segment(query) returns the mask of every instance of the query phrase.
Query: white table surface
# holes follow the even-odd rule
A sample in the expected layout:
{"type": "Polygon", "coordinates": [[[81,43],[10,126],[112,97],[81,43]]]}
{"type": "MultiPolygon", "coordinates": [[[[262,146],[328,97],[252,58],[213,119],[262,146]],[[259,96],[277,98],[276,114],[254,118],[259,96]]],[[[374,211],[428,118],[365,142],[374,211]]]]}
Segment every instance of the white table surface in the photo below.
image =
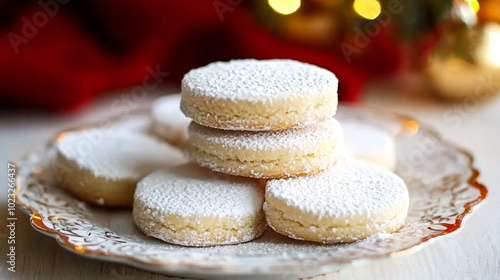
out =
{"type": "MultiPolygon", "coordinates": [[[[421,249],[411,254],[353,267],[331,274],[318,276],[313,279],[500,279],[500,94],[485,103],[478,103],[471,99],[467,104],[462,101],[444,103],[428,96],[421,87],[412,85],[412,81],[403,80],[397,84],[393,83],[369,87],[362,103],[411,116],[435,127],[448,139],[466,148],[475,155],[475,164],[482,173],[480,179],[489,189],[489,198],[473,210],[473,214],[467,218],[464,227],[456,233],[435,240],[421,249]]],[[[110,102],[116,99],[118,95],[111,95],[98,101],[81,111],[68,115],[53,115],[37,113],[0,112],[0,187],[0,279],[111,279],[120,280],[143,279],[177,279],[144,271],[123,265],[83,258],[67,251],[58,246],[55,240],[35,231],[29,224],[29,217],[18,208],[16,215],[16,273],[7,271],[6,257],[7,251],[7,229],[5,225],[7,216],[7,161],[14,159],[18,159],[27,152],[42,144],[59,130],[109,115],[110,102]]],[[[147,105],[157,93],[151,93],[146,101],[141,102],[140,106],[147,105]]]]}

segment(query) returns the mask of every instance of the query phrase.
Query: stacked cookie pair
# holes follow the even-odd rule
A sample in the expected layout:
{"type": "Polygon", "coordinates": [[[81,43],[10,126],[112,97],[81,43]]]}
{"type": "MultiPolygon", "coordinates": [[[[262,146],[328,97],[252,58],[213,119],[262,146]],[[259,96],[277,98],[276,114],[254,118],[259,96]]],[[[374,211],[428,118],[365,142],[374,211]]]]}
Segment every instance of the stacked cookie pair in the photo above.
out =
{"type": "Polygon", "coordinates": [[[314,174],[327,169],[338,161],[340,154],[343,137],[340,125],[333,117],[337,108],[337,91],[338,81],[334,74],[320,67],[291,60],[238,60],[227,62],[217,62],[191,71],[183,78],[181,108],[185,115],[193,120],[189,128],[189,155],[193,161],[212,170],[232,175],[265,179],[294,177],[314,174]]]}

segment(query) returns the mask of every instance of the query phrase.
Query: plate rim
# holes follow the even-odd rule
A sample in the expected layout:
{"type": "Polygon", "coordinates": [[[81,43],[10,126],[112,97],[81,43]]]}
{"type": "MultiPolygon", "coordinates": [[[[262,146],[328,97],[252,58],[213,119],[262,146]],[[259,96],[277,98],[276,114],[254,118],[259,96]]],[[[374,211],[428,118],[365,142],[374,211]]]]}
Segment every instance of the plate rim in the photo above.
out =
{"type": "MultiPolygon", "coordinates": [[[[22,189],[22,180],[21,173],[16,170],[15,199],[16,204],[26,213],[30,216],[30,224],[37,231],[55,239],[60,246],[73,253],[89,258],[129,265],[141,269],[164,274],[209,276],[232,275],[274,275],[276,274],[252,268],[236,265],[226,267],[218,265],[194,264],[190,262],[175,262],[177,263],[144,261],[134,257],[134,255],[121,255],[85,248],[83,253],[76,245],[69,243],[69,237],[58,231],[50,228],[43,223],[41,214],[35,209],[31,208],[18,199],[22,189]]],[[[319,274],[334,271],[349,265],[355,265],[388,258],[394,256],[406,255],[419,250],[425,245],[431,243],[440,237],[454,233],[463,228],[463,224],[473,211],[472,209],[488,197],[488,189],[479,180],[480,172],[474,165],[474,158],[472,153],[456,144],[443,138],[441,134],[434,128],[415,119],[404,115],[390,112],[363,105],[342,105],[338,107],[366,110],[398,120],[406,124],[410,122],[418,124],[419,127],[423,127],[443,144],[466,156],[468,160],[468,167],[471,171],[471,175],[467,180],[468,186],[479,190],[478,196],[465,204],[462,212],[457,215],[453,224],[444,224],[445,230],[423,237],[416,243],[397,251],[378,254],[353,260],[333,262],[331,260],[319,261],[312,267],[307,268],[307,271],[315,271],[319,274]]],[[[28,157],[37,152],[31,152],[20,160],[10,161],[18,170],[28,157]]],[[[80,129],[94,125],[90,123],[72,129],[80,129]]],[[[139,113],[143,110],[130,113],[130,115],[139,113]]],[[[118,120],[120,116],[111,119],[118,120]]]]}

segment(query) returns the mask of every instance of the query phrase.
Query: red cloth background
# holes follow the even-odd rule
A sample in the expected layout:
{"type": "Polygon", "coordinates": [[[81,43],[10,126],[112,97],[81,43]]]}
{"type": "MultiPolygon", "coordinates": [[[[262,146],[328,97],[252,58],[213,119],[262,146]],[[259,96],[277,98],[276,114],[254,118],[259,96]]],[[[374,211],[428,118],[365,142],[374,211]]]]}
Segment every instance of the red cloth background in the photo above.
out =
{"type": "Polygon", "coordinates": [[[373,38],[361,56],[348,63],[339,48],[323,49],[291,42],[268,30],[254,18],[247,4],[234,5],[237,0],[171,0],[130,0],[126,1],[112,0],[89,1],[67,0],[43,0],[39,1],[2,1],[0,9],[0,107],[31,108],[47,110],[71,110],[79,107],[98,95],[112,90],[141,84],[144,77],[148,74],[147,67],[170,73],[166,81],[179,87],[182,76],[189,70],[216,60],[227,60],[235,58],[290,58],[312,63],[332,70],[340,80],[339,94],[342,100],[355,101],[368,78],[393,72],[401,66],[400,52],[386,31],[373,38]],[[215,6],[219,4],[219,13],[215,6]]]}

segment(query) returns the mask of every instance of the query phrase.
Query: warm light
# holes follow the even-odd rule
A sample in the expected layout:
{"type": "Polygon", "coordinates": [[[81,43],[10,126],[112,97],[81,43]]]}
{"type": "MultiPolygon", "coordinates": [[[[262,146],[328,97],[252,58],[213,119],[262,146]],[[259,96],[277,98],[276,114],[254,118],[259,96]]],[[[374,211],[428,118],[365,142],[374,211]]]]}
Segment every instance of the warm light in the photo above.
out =
{"type": "Polygon", "coordinates": [[[38,167],[34,167],[32,168],[31,169],[31,173],[36,174],[41,174],[43,170],[44,169],[42,169],[38,167]]]}
{"type": "Polygon", "coordinates": [[[479,2],[476,0],[466,0],[466,1],[470,7],[474,12],[475,13],[477,13],[479,11],[480,7],[479,2]]]}
{"type": "Polygon", "coordinates": [[[413,120],[407,120],[404,124],[407,130],[410,134],[416,134],[419,130],[419,123],[417,121],[413,120]]]}
{"type": "Polygon", "coordinates": [[[487,48],[486,55],[490,56],[489,57],[488,61],[490,65],[494,66],[495,67],[499,67],[500,65],[500,28],[498,25],[494,24],[489,24],[484,27],[485,30],[484,30],[487,48]]]}
{"type": "Polygon", "coordinates": [[[61,141],[67,133],[68,132],[62,132],[60,133],[59,133],[56,140],[59,141],[61,141]]]}
{"type": "Polygon", "coordinates": [[[353,6],[354,9],[360,16],[370,20],[372,20],[378,17],[381,12],[381,7],[380,3],[376,0],[355,0],[353,6]]]}
{"type": "Polygon", "coordinates": [[[85,250],[83,246],[76,246],[75,249],[79,252],[85,252],[85,250]]]}
{"type": "Polygon", "coordinates": [[[269,5],[277,12],[281,14],[286,15],[291,14],[298,10],[301,4],[301,0],[268,0],[269,5]]]}

